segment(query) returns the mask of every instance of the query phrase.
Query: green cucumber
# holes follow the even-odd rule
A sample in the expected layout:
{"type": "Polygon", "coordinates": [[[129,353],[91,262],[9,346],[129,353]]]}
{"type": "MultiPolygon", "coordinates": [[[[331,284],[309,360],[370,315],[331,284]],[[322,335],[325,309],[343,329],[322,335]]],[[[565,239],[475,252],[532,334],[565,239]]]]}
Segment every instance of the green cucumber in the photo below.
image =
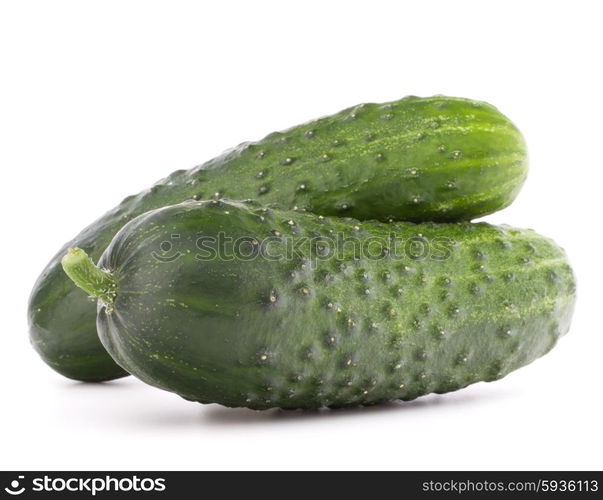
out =
{"type": "Polygon", "coordinates": [[[128,220],[149,210],[191,199],[231,198],[241,200],[255,197],[265,203],[276,202],[288,208],[296,207],[324,215],[342,215],[360,219],[403,220],[457,220],[474,218],[504,208],[515,198],[526,176],[527,162],[524,140],[513,124],[491,105],[466,99],[438,96],[429,98],[410,97],[386,104],[366,104],[269,136],[257,143],[246,143],[192,170],[179,170],[149,189],[126,199],[67,243],[48,264],[32,290],[29,307],[30,337],[33,345],[47,363],[64,376],[80,380],[106,380],[125,375],[110,359],[97,339],[94,306],[79,293],[61,270],[60,259],[68,247],[78,246],[97,260],[115,234],[128,220]]]}
{"type": "Polygon", "coordinates": [[[479,381],[493,381],[545,354],[569,328],[575,297],[574,276],[563,251],[552,241],[528,230],[462,222],[456,224],[363,222],[224,201],[192,201],[146,213],[125,225],[102,256],[98,267],[79,249],[69,251],[62,261],[66,272],[80,287],[98,297],[98,329],[101,342],[119,365],[145,382],[194,401],[258,409],[335,407],[372,404],[393,399],[409,400],[431,392],[445,393],[479,381]]]}

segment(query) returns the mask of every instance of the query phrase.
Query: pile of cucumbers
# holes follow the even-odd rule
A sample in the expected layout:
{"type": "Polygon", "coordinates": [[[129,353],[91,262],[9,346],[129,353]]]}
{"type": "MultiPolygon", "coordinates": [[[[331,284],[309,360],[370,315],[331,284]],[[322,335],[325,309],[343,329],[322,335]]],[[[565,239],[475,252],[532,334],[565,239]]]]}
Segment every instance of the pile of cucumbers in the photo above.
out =
{"type": "Polygon", "coordinates": [[[516,127],[492,105],[468,99],[436,96],[427,98],[410,97],[384,104],[364,104],[239,146],[191,170],[178,170],[139,194],[128,197],[61,248],[39,277],[29,300],[30,341],[46,363],[64,376],[81,381],[105,381],[131,374],[152,385],[194,401],[257,409],[338,407],[371,404],[457,390],[475,382],[495,380],[547,353],[569,328],[575,301],[575,278],[563,250],[552,241],[530,230],[468,222],[508,206],[517,195],[528,173],[525,141],[516,127]]]}

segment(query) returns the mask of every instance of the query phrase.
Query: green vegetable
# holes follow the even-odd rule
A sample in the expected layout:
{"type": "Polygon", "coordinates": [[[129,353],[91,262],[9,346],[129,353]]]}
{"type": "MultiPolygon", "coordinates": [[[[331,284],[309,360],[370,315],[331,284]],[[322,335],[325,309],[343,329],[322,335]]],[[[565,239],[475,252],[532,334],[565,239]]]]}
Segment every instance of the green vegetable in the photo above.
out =
{"type": "Polygon", "coordinates": [[[99,260],[100,271],[81,250],[70,250],[63,260],[63,267],[79,286],[99,297],[98,326],[102,344],[121,366],[147,383],[174,392],[189,400],[258,409],[334,407],[375,403],[395,399],[409,400],[428,393],[453,391],[479,381],[493,381],[547,353],[569,328],[575,297],[574,275],[561,248],[535,232],[479,223],[434,224],[362,222],[223,201],[191,202],[151,211],[125,225],[99,260]]]}
{"type": "Polygon", "coordinates": [[[62,271],[59,262],[68,247],[82,247],[93,259],[98,259],[115,234],[128,220],[149,210],[191,199],[229,198],[234,199],[259,198],[263,203],[276,202],[289,208],[298,207],[324,215],[345,215],[360,219],[435,220],[458,220],[476,217],[504,208],[514,199],[526,176],[527,164],[525,145],[521,134],[507,118],[488,104],[465,99],[435,96],[430,98],[409,97],[392,103],[360,105],[319,120],[271,135],[256,143],[246,143],[194,169],[177,171],[148,190],[127,198],[65,245],[49,263],[35,285],[31,295],[28,314],[32,344],[47,363],[65,376],[80,380],[106,380],[126,375],[106,354],[97,338],[94,305],[78,292],[62,271]]]}

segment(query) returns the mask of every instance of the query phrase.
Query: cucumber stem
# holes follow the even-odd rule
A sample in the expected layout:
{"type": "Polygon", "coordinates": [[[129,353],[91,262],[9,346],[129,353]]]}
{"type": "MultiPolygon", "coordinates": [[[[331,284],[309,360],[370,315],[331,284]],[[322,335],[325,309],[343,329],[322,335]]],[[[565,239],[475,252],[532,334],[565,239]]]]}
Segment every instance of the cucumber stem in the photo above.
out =
{"type": "Polygon", "coordinates": [[[113,304],[116,294],[116,280],[110,272],[96,266],[86,252],[78,248],[69,248],[66,255],[62,258],[61,263],[64,270],[68,276],[76,285],[87,293],[102,300],[107,305],[113,304]]]}

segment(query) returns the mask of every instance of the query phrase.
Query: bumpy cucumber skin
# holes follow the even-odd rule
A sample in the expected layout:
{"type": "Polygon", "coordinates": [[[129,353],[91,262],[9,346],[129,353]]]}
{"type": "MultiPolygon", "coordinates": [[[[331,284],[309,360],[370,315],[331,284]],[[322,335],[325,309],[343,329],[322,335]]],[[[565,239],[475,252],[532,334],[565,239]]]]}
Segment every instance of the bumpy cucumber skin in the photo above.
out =
{"type": "Polygon", "coordinates": [[[150,189],[125,199],[122,203],[89,226],[62,248],[49,263],[34,286],[30,299],[28,314],[31,342],[43,359],[58,372],[70,378],[87,381],[108,380],[126,375],[107,355],[98,340],[95,327],[95,308],[66,277],[59,262],[69,247],[81,247],[96,261],[119,229],[129,220],[147,211],[191,199],[229,198],[240,199],[256,198],[265,203],[276,202],[288,208],[298,207],[324,215],[351,216],[359,219],[404,220],[458,220],[474,218],[503,208],[513,200],[521,187],[527,172],[526,148],[522,135],[509,120],[490,104],[466,99],[436,96],[428,98],[408,97],[392,103],[361,105],[285,131],[272,134],[257,143],[246,143],[196,168],[176,171],[150,189]]]}
{"type": "Polygon", "coordinates": [[[428,393],[453,391],[479,381],[493,381],[547,353],[569,328],[575,297],[574,277],[563,251],[550,240],[533,232],[481,223],[432,224],[361,222],[222,201],[218,202],[189,202],[144,214],[122,228],[98,263],[112,272],[117,281],[117,299],[110,309],[99,301],[97,329],[104,346],[121,366],[147,383],[176,393],[189,400],[255,409],[336,407],[373,404],[394,399],[409,400],[428,393]],[[430,252],[355,259],[350,245],[339,258],[315,259],[307,246],[298,259],[274,260],[258,256],[255,260],[227,259],[199,260],[198,238],[216,236],[221,232],[231,238],[252,237],[260,244],[276,237],[282,242],[292,238],[341,235],[363,241],[387,240],[392,231],[405,241],[423,241],[430,252]],[[158,248],[177,234],[179,243],[164,255],[158,248]],[[161,263],[156,256],[169,260],[178,253],[180,258],[161,263]]]}

